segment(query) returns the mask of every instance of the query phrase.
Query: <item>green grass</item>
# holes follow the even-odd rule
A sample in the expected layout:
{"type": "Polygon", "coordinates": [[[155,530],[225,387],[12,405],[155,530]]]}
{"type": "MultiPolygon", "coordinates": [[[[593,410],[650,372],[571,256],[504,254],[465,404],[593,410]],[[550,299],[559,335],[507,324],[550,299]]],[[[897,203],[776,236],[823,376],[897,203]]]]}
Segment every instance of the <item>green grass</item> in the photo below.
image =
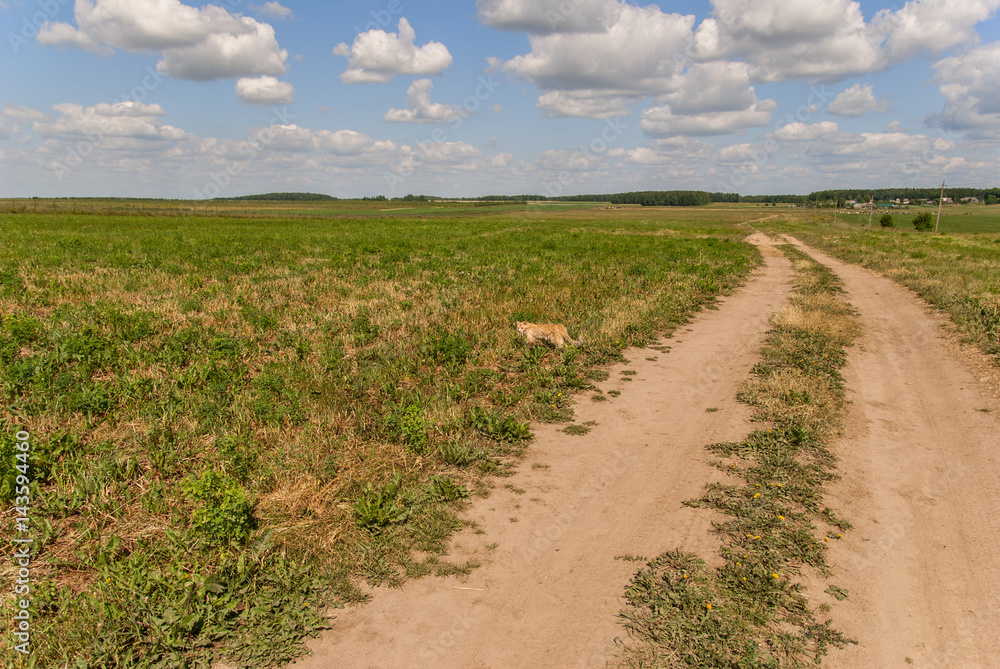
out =
{"type": "MultiPolygon", "coordinates": [[[[358,582],[398,584],[410,576],[468,570],[475,565],[450,565],[440,557],[450,533],[462,526],[455,513],[486,478],[508,472],[531,440],[528,420],[565,421],[572,417],[572,396],[607,374],[595,368],[687,321],[694,311],[736,286],[761,259],[731,224],[740,214],[574,208],[551,212],[510,205],[378,212],[397,203],[249,204],[38,201],[41,210],[66,208],[62,213],[0,213],[0,493],[7,504],[14,484],[13,434],[21,428],[32,433],[32,659],[36,666],[205,666],[220,659],[244,666],[273,666],[301,653],[301,640],[325,624],[325,607],[359,599],[358,582]],[[564,323],[587,340],[584,348],[527,347],[512,327],[517,320],[564,323]]],[[[4,514],[2,549],[12,554],[13,516],[4,514]]],[[[25,667],[25,659],[8,651],[7,664],[25,667]]],[[[11,599],[4,598],[0,614],[11,619],[11,599]]]]}
{"type": "MultiPolygon", "coordinates": [[[[942,206],[939,228],[939,233],[1000,233],[1000,206],[990,205],[959,205],[942,206]]],[[[886,213],[892,214],[895,230],[915,232],[912,220],[921,213],[929,213],[936,219],[938,210],[936,206],[922,206],[913,206],[908,209],[877,209],[872,218],[872,229],[879,228],[879,218],[886,213]]],[[[867,211],[856,210],[849,213],[838,213],[838,221],[857,227],[868,227],[869,215],[867,211]]],[[[812,218],[825,221],[832,221],[834,217],[832,210],[821,214],[812,213],[812,218]]]]}
{"type": "Polygon", "coordinates": [[[850,526],[822,504],[824,486],[836,477],[834,456],[824,445],[838,435],[845,399],[839,369],[845,362],[844,349],[860,334],[851,310],[839,297],[839,282],[832,273],[791,247],[783,248],[797,268],[796,290],[788,307],[775,315],[759,361],[739,398],[754,408],[756,421],[766,421],[772,426],[756,430],[740,442],[710,445],[718,468],[729,475],[731,482],[710,484],[702,497],[685,504],[718,511],[724,519],[713,524],[722,541],[720,566],[710,569],[700,557],[677,550],[658,555],[636,574],[626,592],[627,607],[620,613],[630,639],[622,654],[622,666],[685,668],[798,668],[817,665],[830,648],[853,643],[823,619],[797,582],[806,566],[827,577],[826,546],[850,526]]]}
{"type": "Polygon", "coordinates": [[[911,229],[865,230],[848,225],[819,224],[810,219],[764,224],[765,229],[793,234],[804,242],[842,260],[871,268],[915,291],[930,304],[948,314],[966,340],[978,346],[1000,365],[1000,212],[993,214],[1000,207],[970,206],[977,215],[969,217],[968,227],[981,229],[981,233],[917,233],[911,229]]]}

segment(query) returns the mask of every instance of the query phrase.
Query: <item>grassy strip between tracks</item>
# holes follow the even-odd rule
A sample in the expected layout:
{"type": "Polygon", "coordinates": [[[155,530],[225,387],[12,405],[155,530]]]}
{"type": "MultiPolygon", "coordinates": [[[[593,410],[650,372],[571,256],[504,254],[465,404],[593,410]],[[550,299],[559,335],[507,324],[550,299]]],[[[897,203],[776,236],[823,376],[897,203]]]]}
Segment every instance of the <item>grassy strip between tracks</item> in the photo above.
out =
{"type": "MultiPolygon", "coordinates": [[[[626,592],[627,605],[620,614],[628,635],[620,659],[622,667],[710,668],[714,669],[791,668],[815,666],[830,648],[853,643],[822,618],[827,606],[815,607],[804,595],[801,581],[807,566],[827,578],[831,573],[826,561],[826,547],[850,527],[823,504],[824,486],[837,477],[834,457],[826,445],[839,434],[845,401],[843,380],[838,370],[845,364],[846,350],[861,333],[852,308],[843,301],[839,281],[832,272],[789,245],[781,249],[793,262],[796,272],[795,291],[787,307],[775,314],[758,363],[740,393],[740,399],[754,408],[756,420],[767,424],[740,442],[709,445],[717,466],[729,474],[731,482],[710,484],[702,498],[688,501],[689,506],[714,509],[725,516],[713,526],[722,540],[719,566],[712,568],[696,555],[676,550],[657,556],[636,574],[626,592]]],[[[839,599],[848,594],[832,584],[828,591],[839,599]]]]}

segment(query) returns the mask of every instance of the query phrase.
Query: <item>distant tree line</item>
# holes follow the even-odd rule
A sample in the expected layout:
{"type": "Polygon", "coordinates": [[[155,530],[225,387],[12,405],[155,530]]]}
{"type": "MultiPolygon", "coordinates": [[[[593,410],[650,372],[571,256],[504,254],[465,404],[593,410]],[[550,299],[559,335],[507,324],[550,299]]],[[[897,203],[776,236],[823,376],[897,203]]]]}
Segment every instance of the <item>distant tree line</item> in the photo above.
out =
{"type": "Polygon", "coordinates": [[[312,193],[298,192],[281,192],[277,193],[272,193],[223,198],[215,198],[216,200],[237,201],[316,201],[337,200],[338,198],[329,195],[312,193]]]}
{"type": "MultiPolygon", "coordinates": [[[[824,190],[811,193],[806,197],[806,201],[832,201],[838,198],[840,202],[847,200],[854,200],[860,202],[866,202],[873,197],[876,202],[884,202],[907,199],[912,201],[931,200],[937,201],[940,195],[940,187],[933,188],[897,188],[824,190]]],[[[991,188],[987,189],[979,188],[951,187],[945,186],[945,196],[957,201],[967,197],[976,197],[982,203],[996,204],[1000,197],[1000,188],[991,188]]]]}

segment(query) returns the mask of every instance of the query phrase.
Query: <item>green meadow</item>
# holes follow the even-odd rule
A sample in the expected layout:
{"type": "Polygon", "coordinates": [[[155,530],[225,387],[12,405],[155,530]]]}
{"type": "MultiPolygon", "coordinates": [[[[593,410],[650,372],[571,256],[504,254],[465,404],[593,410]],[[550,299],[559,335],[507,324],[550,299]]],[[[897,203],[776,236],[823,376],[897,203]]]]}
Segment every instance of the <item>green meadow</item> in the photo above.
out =
{"type": "MultiPolygon", "coordinates": [[[[1000,214],[995,206],[946,206],[939,234],[915,232],[909,222],[922,208],[893,212],[895,227],[867,229],[867,216],[746,204],[661,208],[581,202],[536,203],[381,201],[196,202],[102,199],[0,201],[0,496],[3,551],[13,556],[17,538],[31,537],[30,583],[31,655],[5,648],[5,664],[16,667],[207,667],[217,661],[248,667],[274,666],[300,655],[304,639],[330,624],[338,606],[362,600],[360,583],[399,585],[409,579],[476,569],[447,559],[446,539],[464,524],[457,512],[512,471],[531,441],[531,421],[562,422],[572,418],[575,393],[592,388],[624,349],[671,331],[746,279],[762,258],[743,238],[750,232],[789,233],[834,256],[881,271],[947,312],[965,337],[1000,359],[1000,214]],[[528,347],[513,327],[518,320],[564,323],[582,347],[528,347]],[[26,458],[16,437],[20,430],[30,434],[26,458]]],[[[0,584],[11,592],[19,574],[15,561],[7,561],[0,584]]],[[[13,621],[17,598],[3,597],[0,615],[13,621]]]]}
{"type": "MultiPolygon", "coordinates": [[[[106,200],[19,200],[0,216],[0,496],[11,511],[3,513],[3,551],[13,554],[18,500],[18,431],[29,432],[29,534],[34,540],[30,576],[31,660],[6,648],[9,666],[194,667],[221,660],[240,666],[271,666],[297,656],[303,639],[328,624],[327,611],[360,598],[359,582],[398,584],[409,578],[466,571],[476,564],[450,563],[443,554],[448,535],[463,525],[455,512],[511,469],[531,440],[529,421],[564,421],[572,415],[573,393],[587,388],[623,350],[683,324],[695,311],[741,283],[761,259],[733,223],[749,217],[739,208],[607,211],[605,206],[388,202],[188,203],[106,200]],[[513,328],[517,320],[562,323],[587,343],[579,348],[527,347],[513,328]]],[[[14,602],[5,596],[0,616],[12,620],[14,602]]],[[[3,585],[14,581],[17,568],[7,565],[3,585]]]]}

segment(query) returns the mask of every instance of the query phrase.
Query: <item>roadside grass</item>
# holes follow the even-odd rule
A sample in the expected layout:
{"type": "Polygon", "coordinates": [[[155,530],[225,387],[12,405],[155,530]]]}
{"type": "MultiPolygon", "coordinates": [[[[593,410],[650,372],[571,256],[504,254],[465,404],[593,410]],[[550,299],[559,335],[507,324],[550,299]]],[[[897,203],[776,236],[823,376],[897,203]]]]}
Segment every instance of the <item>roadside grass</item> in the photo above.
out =
{"type": "Polygon", "coordinates": [[[832,574],[826,560],[826,547],[851,526],[822,504],[825,485],[836,478],[836,458],[825,446],[839,434],[845,399],[840,369],[845,363],[845,349],[861,334],[851,308],[840,299],[840,283],[831,272],[789,245],[781,249],[793,261],[796,272],[795,291],[787,307],[775,315],[758,363],[738,398],[754,408],[754,420],[771,425],[754,431],[741,442],[709,445],[717,466],[734,481],[709,485],[703,497],[685,503],[691,507],[717,510],[724,518],[713,525],[722,540],[720,566],[712,568],[696,555],[677,550],[657,556],[636,574],[625,594],[627,605],[620,615],[629,637],[620,656],[620,667],[643,667],[736,669],[808,667],[817,665],[830,648],[854,643],[831,626],[805,596],[798,579],[807,566],[826,578],[832,574]]]}
{"type": "MultiPolygon", "coordinates": [[[[596,367],[621,358],[621,350],[684,324],[697,309],[738,285],[761,260],[738,229],[700,217],[673,223],[670,212],[645,212],[641,219],[580,210],[549,214],[481,208],[467,216],[279,218],[192,217],[179,205],[175,215],[0,214],[0,490],[3,550],[13,555],[14,433],[23,429],[31,434],[31,660],[6,649],[5,667],[197,667],[220,661],[247,667],[274,666],[302,653],[301,640],[327,624],[326,610],[361,598],[358,581],[395,585],[427,573],[463,573],[475,564],[450,564],[442,553],[469,496],[488,492],[491,478],[509,472],[530,441],[529,420],[566,421],[572,417],[574,396],[608,373],[596,367]],[[512,326],[518,320],[564,323],[588,343],[582,348],[527,347],[512,326]]],[[[11,562],[2,569],[1,587],[11,587],[17,570],[11,562]]],[[[12,601],[3,597],[0,616],[12,621],[12,601]]]]}
{"type": "Polygon", "coordinates": [[[792,234],[806,243],[844,261],[870,268],[913,290],[930,304],[948,314],[965,341],[977,346],[992,358],[995,364],[1000,365],[1000,212],[992,213],[997,207],[989,206],[990,212],[976,214],[987,224],[979,227],[984,232],[973,234],[947,233],[943,234],[919,233],[912,230],[864,230],[852,225],[819,224],[814,221],[791,220],[780,224],[766,223],[763,229],[792,234]]]}

